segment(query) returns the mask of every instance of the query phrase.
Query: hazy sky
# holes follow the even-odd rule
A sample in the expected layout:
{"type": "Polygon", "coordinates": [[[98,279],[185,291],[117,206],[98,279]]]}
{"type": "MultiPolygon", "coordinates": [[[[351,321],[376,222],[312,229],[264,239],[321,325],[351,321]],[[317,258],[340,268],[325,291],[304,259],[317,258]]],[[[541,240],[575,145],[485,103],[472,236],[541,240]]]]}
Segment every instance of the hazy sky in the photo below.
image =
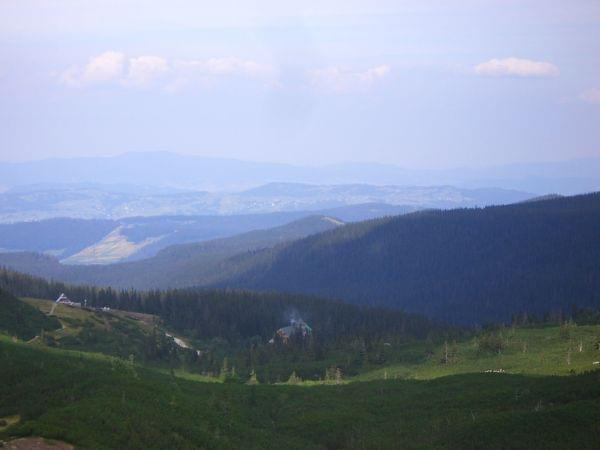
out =
{"type": "Polygon", "coordinates": [[[4,0],[0,4],[0,160],[18,161],[60,156],[110,155],[131,151],[170,150],[178,153],[309,164],[354,161],[387,162],[409,167],[481,166],[521,161],[556,160],[600,155],[600,1],[594,0],[336,1],[162,1],[4,0]]]}

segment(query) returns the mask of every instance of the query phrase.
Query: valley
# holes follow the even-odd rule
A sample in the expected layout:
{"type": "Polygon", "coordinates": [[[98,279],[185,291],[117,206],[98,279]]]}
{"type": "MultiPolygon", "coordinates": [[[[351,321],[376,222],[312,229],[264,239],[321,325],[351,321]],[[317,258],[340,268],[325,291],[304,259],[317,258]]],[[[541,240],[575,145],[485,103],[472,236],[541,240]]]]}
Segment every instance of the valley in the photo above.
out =
{"type": "MultiPolygon", "coordinates": [[[[230,215],[130,217],[118,220],[62,218],[5,224],[0,224],[0,251],[13,253],[20,252],[34,252],[56,257],[59,260],[76,265],[87,264],[104,264],[143,259],[156,255],[160,250],[174,245],[206,241],[228,237],[243,233],[281,226],[314,216],[327,216],[343,222],[353,222],[383,216],[400,214],[415,211],[415,207],[403,206],[375,203],[367,203],[317,211],[288,211],[262,214],[230,215]]],[[[324,229],[316,227],[315,232],[324,229]]]]}
{"type": "MultiPolygon", "coordinates": [[[[6,446],[42,444],[80,449],[115,448],[338,448],[593,448],[599,436],[600,315],[596,299],[598,193],[571,197],[546,197],[512,205],[448,210],[428,210],[350,223],[329,215],[311,215],[274,227],[163,248],[149,258],[128,262],[86,265],[64,264],[47,254],[15,252],[0,257],[0,344],[0,424],[0,443],[6,446]],[[525,279],[522,270],[535,267],[525,279]]],[[[145,232],[132,228],[129,235],[141,239],[145,232]]],[[[159,230],[165,219],[155,219],[159,230]]]]}
{"type": "Polygon", "coordinates": [[[0,1],[0,450],[600,450],[600,1],[521,0],[395,1],[325,0],[232,2],[97,0],[8,1],[0,1]]]}
{"type": "Polygon", "coordinates": [[[597,225],[600,221],[600,195],[595,193],[570,197],[546,198],[509,205],[448,210],[428,210],[341,225],[329,216],[312,216],[280,226],[215,240],[167,247],[150,258],[125,263],[87,266],[66,265],[49,256],[30,253],[0,253],[0,265],[50,279],[118,288],[159,289],[196,287],[245,289],[313,295],[339,299],[360,305],[381,306],[422,314],[450,323],[483,325],[488,322],[509,321],[513,315],[526,311],[532,314],[544,314],[554,309],[570,308],[572,304],[582,307],[595,307],[598,303],[600,277],[596,263],[600,241],[597,225]]]}
{"type": "MultiPolygon", "coordinates": [[[[143,335],[162,322],[160,317],[112,310],[101,314],[59,304],[55,315],[64,326],[30,342],[0,336],[4,370],[0,371],[0,417],[13,417],[7,428],[0,430],[0,441],[11,436],[39,436],[73,444],[78,448],[115,448],[121,446],[155,448],[239,447],[262,448],[311,448],[371,446],[388,449],[400,444],[404,448],[482,448],[526,448],[532,445],[566,448],[592,448],[597,438],[597,421],[600,417],[598,373],[593,364],[600,356],[600,325],[585,325],[591,316],[580,313],[581,326],[571,318],[562,324],[519,325],[463,334],[440,334],[437,338],[392,340],[394,345],[380,347],[386,354],[369,362],[354,376],[338,369],[338,375],[329,378],[326,370],[315,381],[297,376],[310,362],[298,360],[287,367],[290,375],[268,384],[259,365],[259,378],[241,367],[226,364],[214,375],[198,375],[182,354],[167,364],[157,359],[150,361],[135,353],[136,332],[143,335]],[[106,339],[90,336],[91,329],[105,332],[106,339]],[[529,427],[534,426],[541,434],[533,440],[529,427]],[[124,349],[120,336],[130,336],[124,349]],[[565,421],[565,417],[577,417],[577,421],[565,421]]],[[[22,299],[24,303],[43,313],[48,312],[51,300],[22,299]]],[[[355,358],[348,349],[338,348],[347,358],[355,358]]],[[[283,347],[284,352],[297,353],[297,349],[283,347]]]]}

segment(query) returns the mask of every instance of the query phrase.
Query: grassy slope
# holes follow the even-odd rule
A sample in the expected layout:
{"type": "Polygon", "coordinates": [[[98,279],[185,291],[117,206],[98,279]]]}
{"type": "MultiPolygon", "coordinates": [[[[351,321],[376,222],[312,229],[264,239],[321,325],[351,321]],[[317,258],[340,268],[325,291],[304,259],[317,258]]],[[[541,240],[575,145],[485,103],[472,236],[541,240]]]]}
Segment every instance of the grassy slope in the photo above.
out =
{"type": "MultiPolygon", "coordinates": [[[[112,310],[108,312],[89,310],[62,305],[58,305],[54,312],[54,316],[60,321],[61,328],[45,333],[44,343],[53,346],[67,349],[101,353],[126,358],[132,355],[136,360],[145,359],[148,342],[153,333],[167,345],[170,341],[164,337],[164,329],[159,325],[160,321],[158,317],[146,314],[112,310]]],[[[27,298],[22,301],[44,313],[48,313],[53,305],[52,301],[40,299],[27,298]]],[[[41,339],[36,339],[35,344],[42,345],[41,339]]]]}
{"type": "MultiPolygon", "coordinates": [[[[422,341],[413,341],[404,345],[383,347],[379,350],[385,359],[381,364],[368,363],[361,367],[359,374],[348,379],[355,381],[366,381],[389,378],[428,379],[463,373],[478,373],[490,370],[501,370],[514,374],[545,375],[565,375],[600,368],[595,362],[600,361],[600,325],[577,326],[573,323],[560,326],[503,328],[459,341],[448,341],[449,363],[442,363],[445,344],[422,341]],[[503,344],[499,352],[481,349],[485,336],[493,336],[503,344]]],[[[67,349],[98,352],[126,358],[132,353],[138,360],[143,360],[144,339],[155,329],[161,336],[165,330],[157,325],[161,319],[152,315],[114,310],[107,312],[96,312],[60,305],[55,309],[55,314],[61,321],[63,328],[45,334],[58,346],[67,349]]],[[[347,358],[356,358],[355,354],[341,349],[322,361],[309,361],[299,360],[296,367],[288,361],[273,361],[268,367],[272,372],[278,365],[283,365],[283,370],[324,374],[325,368],[343,363],[347,358]]],[[[25,302],[47,313],[52,305],[52,301],[27,298],[25,302]]],[[[209,380],[209,378],[179,370],[176,375],[192,379],[209,380]]],[[[200,348],[205,348],[202,342],[194,342],[200,348]]],[[[225,352],[223,356],[233,357],[225,352]]],[[[265,368],[257,367],[259,371],[265,368]]]]}
{"type": "MultiPolygon", "coordinates": [[[[600,339],[600,326],[579,326],[505,329],[493,332],[503,346],[500,354],[481,349],[482,335],[450,345],[450,364],[440,363],[445,346],[422,342],[387,349],[387,366],[366,372],[340,385],[320,385],[313,382],[298,386],[200,383],[209,379],[179,371],[146,367],[108,355],[67,350],[73,348],[113,354],[118,336],[137,335],[127,325],[141,333],[152,328],[153,316],[129,318],[130,313],[114,311],[106,314],[59,306],[56,311],[65,329],[47,333],[59,342],[75,338],[90,325],[109,334],[111,346],[104,347],[93,340],[52,348],[35,343],[12,342],[8,337],[0,337],[0,418],[21,416],[20,422],[0,432],[0,439],[17,435],[36,435],[63,440],[84,448],[496,448],[593,448],[600,437],[600,371],[564,377],[505,374],[469,373],[502,368],[508,372],[528,374],[564,374],[588,371],[600,357],[596,344],[600,339]],[[566,362],[567,349],[571,348],[571,365],[566,362]]],[[[26,302],[45,312],[51,302],[26,298],[26,302]]]]}
{"type": "Polygon", "coordinates": [[[60,323],[54,318],[49,317],[42,313],[36,308],[22,302],[7,292],[0,290],[0,332],[7,334],[14,335],[21,339],[30,340],[40,333],[42,329],[47,330],[52,330],[60,327],[60,323]]]}
{"type": "Polygon", "coordinates": [[[600,325],[579,326],[572,325],[525,328],[507,328],[493,333],[502,343],[503,348],[498,352],[481,349],[482,335],[462,341],[448,343],[449,355],[449,364],[441,363],[444,356],[444,344],[438,344],[433,346],[423,342],[407,344],[404,348],[394,349],[390,359],[404,361],[399,363],[393,363],[357,376],[357,380],[370,380],[384,378],[403,378],[428,379],[461,373],[484,372],[488,370],[502,370],[509,373],[539,375],[563,375],[582,372],[599,368],[600,352],[597,346],[600,342],[600,325]]]}
{"type": "Polygon", "coordinates": [[[359,383],[337,386],[249,386],[229,384],[200,383],[178,379],[139,367],[54,349],[41,350],[1,338],[0,349],[7,370],[0,371],[0,416],[19,414],[22,422],[3,434],[41,435],[74,443],[80,448],[396,448],[528,448],[593,448],[600,438],[597,424],[600,417],[600,374],[596,372],[578,376],[542,378],[492,374],[463,375],[427,381],[402,380],[359,383]]]}

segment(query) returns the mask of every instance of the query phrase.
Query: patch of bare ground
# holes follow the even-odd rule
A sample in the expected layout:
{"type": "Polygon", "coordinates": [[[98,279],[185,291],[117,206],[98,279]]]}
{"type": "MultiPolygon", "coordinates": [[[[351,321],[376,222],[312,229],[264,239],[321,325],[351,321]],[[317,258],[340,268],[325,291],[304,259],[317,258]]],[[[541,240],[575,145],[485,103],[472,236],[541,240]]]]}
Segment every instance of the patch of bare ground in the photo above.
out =
{"type": "Polygon", "coordinates": [[[13,416],[0,417],[0,431],[4,431],[7,428],[19,422],[20,420],[20,416],[18,415],[11,415],[13,416]]]}
{"type": "Polygon", "coordinates": [[[39,437],[27,437],[25,438],[19,438],[6,442],[0,443],[0,448],[8,450],[73,450],[74,446],[65,442],[47,439],[39,437]]]}
{"type": "Polygon", "coordinates": [[[132,319],[140,321],[147,325],[152,325],[159,321],[158,317],[154,315],[136,312],[116,310],[110,310],[115,314],[124,317],[132,318],[132,319]]]}

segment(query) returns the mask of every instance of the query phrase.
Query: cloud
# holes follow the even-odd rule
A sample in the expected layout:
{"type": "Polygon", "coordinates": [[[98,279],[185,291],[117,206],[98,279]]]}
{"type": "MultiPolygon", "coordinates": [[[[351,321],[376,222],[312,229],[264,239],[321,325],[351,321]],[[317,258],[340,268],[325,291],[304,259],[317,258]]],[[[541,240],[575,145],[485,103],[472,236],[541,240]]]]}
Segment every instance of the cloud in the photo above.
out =
{"type": "Polygon", "coordinates": [[[591,88],[581,93],[579,97],[581,100],[587,103],[596,104],[600,104],[600,88],[591,88]]]}
{"type": "Polygon", "coordinates": [[[138,87],[146,87],[150,86],[158,80],[168,74],[170,70],[167,60],[163,58],[155,56],[141,56],[139,57],[130,59],[128,73],[125,82],[138,87]]]}
{"type": "Polygon", "coordinates": [[[378,81],[387,77],[391,71],[390,65],[385,64],[371,68],[361,72],[347,70],[339,67],[329,67],[321,69],[310,70],[307,74],[310,85],[316,88],[340,92],[369,87],[378,81]]]}
{"type": "Polygon", "coordinates": [[[60,78],[62,82],[66,84],[79,86],[89,84],[113,81],[119,79],[123,74],[125,59],[125,55],[119,52],[113,51],[106,51],[100,55],[90,58],[87,64],[81,68],[75,66],[68,69],[61,74],[60,78]]]}
{"type": "Polygon", "coordinates": [[[84,67],[73,66],[62,72],[59,76],[59,80],[66,85],[79,87],[97,84],[113,84],[125,87],[146,88],[156,87],[171,91],[177,91],[184,87],[194,86],[198,87],[212,85],[225,77],[243,77],[264,81],[266,85],[276,85],[277,71],[269,65],[260,63],[256,61],[230,57],[220,58],[175,60],[171,61],[163,57],[151,55],[127,58],[122,52],[108,51],[91,58],[84,67]]]}
{"type": "Polygon", "coordinates": [[[542,61],[536,61],[511,57],[503,59],[493,59],[479,64],[474,67],[475,74],[482,76],[507,76],[530,77],[546,77],[558,75],[559,71],[557,67],[551,63],[542,61]]]}

